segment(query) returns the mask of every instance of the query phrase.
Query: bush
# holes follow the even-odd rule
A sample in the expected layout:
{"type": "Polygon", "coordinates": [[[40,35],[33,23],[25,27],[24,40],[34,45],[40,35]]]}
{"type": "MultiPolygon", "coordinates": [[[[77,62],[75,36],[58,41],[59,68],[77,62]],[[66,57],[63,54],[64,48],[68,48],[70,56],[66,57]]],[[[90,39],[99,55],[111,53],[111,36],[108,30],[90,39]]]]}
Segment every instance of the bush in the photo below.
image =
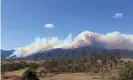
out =
{"type": "Polygon", "coordinates": [[[31,70],[26,70],[23,74],[21,80],[39,80],[35,72],[31,70]]]}
{"type": "Polygon", "coordinates": [[[37,69],[39,65],[36,63],[29,63],[27,67],[35,70],[37,69]]]}
{"type": "Polygon", "coordinates": [[[21,63],[17,63],[11,62],[9,63],[1,64],[1,70],[2,72],[9,71],[13,71],[21,69],[23,69],[28,65],[21,63]]]}
{"type": "Polygon", "coordinates": [[[108,79],[109,80],[133,80],[133,63],[130,62],[126,63],[128,62],[124,63],[124,64],[120,70],[117,77],[116,74],[112,73],[113,74],[109,74],[108,79]]]}
{"type": "Polygon", "coordinates": [[[120,80],[133,80],[133,63],[132,63],[128,62],[130,63],[125,63],[125,66],[121,69],[119,74],[120,76],[120,80]]]}

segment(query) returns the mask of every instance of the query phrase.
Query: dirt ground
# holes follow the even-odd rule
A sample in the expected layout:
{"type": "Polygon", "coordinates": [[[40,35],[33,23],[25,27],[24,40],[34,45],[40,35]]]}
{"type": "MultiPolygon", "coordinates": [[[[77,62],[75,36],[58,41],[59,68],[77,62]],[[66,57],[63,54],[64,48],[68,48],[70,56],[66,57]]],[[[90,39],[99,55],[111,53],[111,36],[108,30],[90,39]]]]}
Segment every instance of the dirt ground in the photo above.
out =
{"type": "Polygon", "coordinates": [[[100,76],[98,75],[93,76],[85,73],[72,73],[68,74],[59,74],[53,77],[40,78],[40,80],[100,80],[100,76]]]}
{"type": "Polygon", "coordinates": [[[120,59],[124,61],[129,61],[133,62],[133,59],[129,58],[131,59],[128,58],[124,59],[120,59]]]}
{"type": "Polygon", "coordinates": [[[25,70],[23,69],[21,69],[16,71],[6,72],[3,74],[6,76],[13,76],[11,75],[21,76],[25,70]]]}
{"type": "MultiPolygon", "coordinates": [[[[41,77],[38,79],[43,80],[100,80],[100,76],[98,74],[94,75],[93,75],[86,73],[61,73],[63,74],[58,74],[52,77],[41,77]]],[[[10,76],[14,75],[21,76],[24,71],[22,68],[21,70],[9,72],[5,72],[4,75],[6,76],[10,76]]]]}

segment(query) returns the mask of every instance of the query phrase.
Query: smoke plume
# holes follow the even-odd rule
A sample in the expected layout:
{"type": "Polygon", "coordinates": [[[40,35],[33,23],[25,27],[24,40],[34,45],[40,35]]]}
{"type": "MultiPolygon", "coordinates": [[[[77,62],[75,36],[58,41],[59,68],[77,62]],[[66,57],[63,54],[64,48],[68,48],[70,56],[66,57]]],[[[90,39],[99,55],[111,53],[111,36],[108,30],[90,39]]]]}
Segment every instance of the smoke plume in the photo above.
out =
{"type": "Polygon", "coordinates": [[[88,31],[83,31],[85,32],[82,32],[73,39],[72,38],[72,34],[70,34],[65,38],[67,39],[62,40],[57,37],[53,37],[49,39],[45,38],[36,38],[35,41],[24,47],[17,48],[15,52],[11,55],[8,57],[11,57],[15,55],[18,57],[24,57],[32,54],[39,51],[43,50],[47,50],[55,48],[75,48],[81,46],[91,46],[102,47],[110,49],[124,49],[133,50],[133,35],[125,34],[121,34],[121,33],[116,31],[111,33],[103,34],[96,33],[88,31]]]}

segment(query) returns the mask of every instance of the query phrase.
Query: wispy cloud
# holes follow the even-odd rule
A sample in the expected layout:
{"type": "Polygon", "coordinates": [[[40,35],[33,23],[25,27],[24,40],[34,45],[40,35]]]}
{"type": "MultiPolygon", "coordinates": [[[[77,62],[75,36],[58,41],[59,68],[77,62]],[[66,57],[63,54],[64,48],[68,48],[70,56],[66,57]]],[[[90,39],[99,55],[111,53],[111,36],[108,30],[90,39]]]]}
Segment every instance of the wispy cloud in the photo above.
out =
{"type": "Polygon", "coordinates": [[[47,28],[53,28],[55,26],[52,24],[44,24],[44,27],[47,28]]]}
{"type": "Polygon", "coordinates": [[[122,18],[124,15],[121,13],[117,13],[112,17],[115,18],[122,18]]]}

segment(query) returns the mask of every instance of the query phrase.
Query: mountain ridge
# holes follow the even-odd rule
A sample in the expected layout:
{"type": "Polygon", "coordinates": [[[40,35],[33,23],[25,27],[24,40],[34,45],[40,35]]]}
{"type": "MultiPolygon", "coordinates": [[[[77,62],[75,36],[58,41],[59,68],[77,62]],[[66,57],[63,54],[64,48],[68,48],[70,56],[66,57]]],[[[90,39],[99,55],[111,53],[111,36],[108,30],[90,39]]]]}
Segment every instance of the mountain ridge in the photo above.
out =
{"type": "MultiPolygon", "coordinates": [[[[8,58],[11,60],[22,60],[20,59],[25,60],[45,60],[60,59],[78,59],[82,57],[83,56],[89,56],[89,55],[97,53],[98,54],[104,53],[113,55],[120,56],[123,58],[133,58],[133,51],[129,50],[113,49],[97,48],[98,47],[88,46],[82,46],[82,47],[67,49],[60,48],[56,48],[44,51],[39,51],[33,54],[26,57],[22,57],[18,58],[14,57],[8,58]]],[[[14,51],[15,50],[10,50],[12,51],[5,51],[7,53],[8,52],[9,52],[6,57],[7,57],[12,54],[10,53],[14,51]]],[[[1,51],[1,53],[2,55],[5,53],[2,53],[5,50],[1,51]]],[[[4,55],[4,57],[4,58],[1,59],[6,59],[4,55]]],[[[0,56],[2,57],[3,57],[3,56],[0,56]]]]}

